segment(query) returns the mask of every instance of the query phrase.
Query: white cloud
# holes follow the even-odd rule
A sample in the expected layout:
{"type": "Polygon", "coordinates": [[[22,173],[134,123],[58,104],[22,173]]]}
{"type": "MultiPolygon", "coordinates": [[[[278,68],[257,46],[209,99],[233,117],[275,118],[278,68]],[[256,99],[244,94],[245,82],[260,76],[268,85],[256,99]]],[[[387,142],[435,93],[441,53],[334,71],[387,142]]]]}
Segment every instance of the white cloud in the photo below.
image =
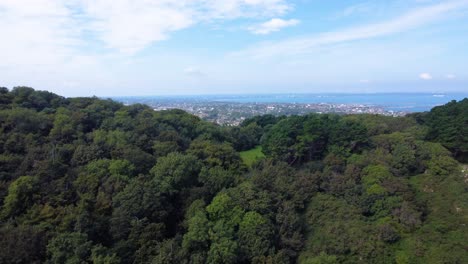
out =
{"type": "Polygon", "coordinates": [[[370,12],[373,8],[375,3],[373,2],[362,2],[364,3],[359,3],[348,7],[342,11],[338,12],[331,18],[336,19],[352,16],[356,14],[362,14],[370,12]]]}
{"type": "Polygon", "coordinates": [[[239,52],[234,53],[234,55],[248,56],[255,58],[265,58],[280,55],[292,55],[306,53],[318,47],[360,40],[370,39],[380,37],[391,35],[411,30],[445,17],[452,11],[458,11],[463,8],[465,10],[468,6],[468,0],[459,0],[440,3],[413,10],[401,16],[391,20],[368,25],[354,27],[338,31],[328,32],[317,35],[288,39],[272,43],[260,44],[239,52]]]}
{"type": "Polygon", "coordinates": [[[447,74],[445,77],[448,79],[455,79],[456,77],[456,75],[452,74],[447,74]]]}
{"type": "Polygon", "coordinates": [[[267,34],[278,31],[286,27],[290,27],[299,24],[299,20],[295,19],[283,20],[284,19],[274,18],[264,23],[263,23],[249,27],[248,30],[254,34],[264,35],[267,34]]]}
{"type": "Polygon", "coordinates": [[[198,68],[194,67],[190,66],[192,67],[188,67],[184,69],[184,73],[187,75],[192,76],[202,76],[205,74],[198,68]]]}
{"type": "MultiPolygon", "coordinates": [[[[68,91],[77,90],[74,80],[79,81],[80,90],[83,95],[86,88],[99,86],[102,90],[119,85],[137,76],[145,76],[144,69],[136,70],[139,66],[134,55],[155,43],[169,38],[174,32],[200,24],[221,25],[225,22],[244,18],[268,18],[281,16],[293,8],[287,0],[136,0],[0,0],[0,34],[2,38],[0,42],[0,81],[6,86],[27,85],[41,89],[47,89],[64,94],[71,95],[68,91]],[[119,69],[128,64],[136,66],[131,69],[125,69],[124,74],[119,74],[119,69]]],[[[167,59],[151,63],[153,65],[172,64],[174,59],[167,59]]],[[[202,72],[193,70],[190,76],[204,76],[202,72]]],[[[88,94],[95,94],[94,90],[89,88],[88,94]]],[[[156,78],[153,72],[149,78],[156,78]]]]}
{"type": "Polygon", "coordinates": [[[203,0],[180,0],[176,1],[170,0],[137,1],[131,0],[76,0],[88,21],[93,21],[88,26],[89,30],[95,32],[98,38],[110,48],[115,49],[128,54],[132,54],[141,50],[155,42],[167,39],[172,32],[187,28],[197,23],[206,21],[235,19],[245,17],[270,16],[284,14],[292,7],[284,0],[219,0],[215,1],[203,0]]]}
{"type": "Polygon", "coordinates": [[[84,0],[81,6],[84,13],[90,23],[87,27],[90,31],[94,31],[98,38],[105,43],[107,47],[118,50],[124,53],[132,54],[146,47],[154,42],[166,39],[169,33],[175,31],[188,27],[194,23],[190,10],[185,9],[179,1],[140,1],[118,0],[109,1],[107,0],[84,0]]]}
{"type": "Polygon", "coordinates": [[[195,9],[201,13],[201,17],[209,19],[230,19],[242,17],[270,17],[284,14],[292,9],[292,5],[288,3],[290,1],[284,0],[197,0],[193,1],[190,1],[194,3],[195,9]]]}
{"type": "Polygon", "coordinates": [[[94,31],[98,38],[104,42],[107,46],[125,53],[132,54],[141,50],[155,42],[167,39],[172,32],[187,28],[197,23],[251,17],[281,15],[288,11],[292,7],[284,0],[219,0],[215,1],[207,0],[149,0],[145,1],[123,0],[74,0],[79,2],[79,6],[88,20],[93,22],[88,25],[88,30],[94,31]]]}
{"type": "Polygon", "coordinates": [[[48,65],[54,64],[62,61],[72,54],[72,47],[82,44],[79,38],[79,31],[74,27],[75,23],[71,20],[72,15],[70,10],[57,0],[39,0],[35,1],[21,0],[0,0],[0,34],[4,37],[0,43],[0,64],[4,64],[9,66],[24,65],[35,66],[35,64],[48,65]]]}
{"type": "Polygon", "coordinates": [[[419,78],[425,80],[429,80],[433,79],[432,75],[428,73],[421,73],[419,76],[419,78]]]}
{"type": "Polygon", "coordinates": [[[101,50],[105,48],[109,54],[117,52],[121,54],[132,55],[158,41],[167,39],[173,32],[187,28],[198,23],[219,21],[250,17],[271,17],[285,14],[293,7],[285,0],[153,0],[136,1],[132,0],[71,0],[67,1],[59,0],[0,0],[0,33],[4,38],[0,43],[0,64],[10,65],[21,64],[57,64],[65,61],[76,55],[89,55],[85,48],[101,50]]]}

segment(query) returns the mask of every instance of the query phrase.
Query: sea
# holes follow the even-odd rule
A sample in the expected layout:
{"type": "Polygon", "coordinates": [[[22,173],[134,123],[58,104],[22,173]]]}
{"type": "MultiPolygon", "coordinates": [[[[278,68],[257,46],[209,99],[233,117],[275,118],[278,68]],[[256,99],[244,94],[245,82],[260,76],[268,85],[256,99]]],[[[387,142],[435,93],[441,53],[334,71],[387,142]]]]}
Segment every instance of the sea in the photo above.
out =
{"type": "Polygon", "coordinates": [[[178,102],[219,102],[242,103],[280,103],[313,104],[325,103],[334,104],[344,104],[363,105],[379,107],[389,111],[402,112],[421,112],[428,111],[434,107],[445,104],[453,100],[462,100],[468,97],[468,93],[458,92],[460,93],[373,93],[357,94],[345,93],[341,94],[337,93],[311,94],[255,94],[233,95],[204,95],[182,96],[143,96],[121,97],[113,97],[113,99],[126,103],[140,103],[163,102],[177,101],[178,102]]]}

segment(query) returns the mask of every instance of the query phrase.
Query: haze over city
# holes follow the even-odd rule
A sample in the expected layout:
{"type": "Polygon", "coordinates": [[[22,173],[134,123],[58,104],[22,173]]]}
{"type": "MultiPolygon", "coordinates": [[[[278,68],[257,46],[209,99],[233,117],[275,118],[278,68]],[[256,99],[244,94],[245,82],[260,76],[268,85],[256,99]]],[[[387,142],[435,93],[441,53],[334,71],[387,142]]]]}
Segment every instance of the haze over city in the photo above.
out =
{"type": "Polygon", "coordinates": [[[2,85],[9,87],[23,85],[51,91],[67,96],[107,96],[205,94],[353,92],[459,92],[467,90],[468,0],[433,1],[429,0],[352,1],[272,0],[225,0],[209,1],[203,0],[185,1],[75,0],[71,1],[49,0],[32,1],[24,0],[0,0],[0,29],[3,39],[0,43],[0,80],[2,85]]]}

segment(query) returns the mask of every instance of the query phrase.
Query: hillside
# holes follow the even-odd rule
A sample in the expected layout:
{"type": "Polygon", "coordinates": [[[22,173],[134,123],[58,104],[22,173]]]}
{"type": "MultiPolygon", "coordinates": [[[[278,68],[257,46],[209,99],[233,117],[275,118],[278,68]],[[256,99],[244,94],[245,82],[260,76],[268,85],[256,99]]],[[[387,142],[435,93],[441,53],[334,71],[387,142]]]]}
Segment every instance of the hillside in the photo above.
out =
{"type": "Polygon", "coordinates": [[[113,101],[94,98],[67,98],[26,87],[17,87],[11,90],[0,87],[0,263],[338,263],[468,263],[468,172],[465,164],[468,150],[468,99],[435,108],[430,112],[401,117],[370,115],[350,115],[314,114],[287,117],[259,116],[246,120],[238,127],[223,127],[202,120],[181,110],[155,111],[144,105],[124,105],[113,101]]]}

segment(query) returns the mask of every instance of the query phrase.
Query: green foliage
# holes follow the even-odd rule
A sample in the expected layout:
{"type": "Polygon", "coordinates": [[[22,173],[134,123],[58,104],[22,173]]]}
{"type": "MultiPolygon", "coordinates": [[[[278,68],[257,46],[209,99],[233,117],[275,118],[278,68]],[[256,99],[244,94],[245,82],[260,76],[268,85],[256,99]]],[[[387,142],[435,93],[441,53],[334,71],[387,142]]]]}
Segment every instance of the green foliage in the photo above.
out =
{"type": "Polygon", "coordinates": [[[467,167],[455,161],[466,158],[467,99],[435,108],[430,112],[395,118],[376,115],[332,115],[312,114],[304,116],[276,117],[270,115],[254,117],[235,127],[225,127],[203,121],[180,110],[156,111],[145,105],[124,106],[111,100],[92,98],[66,98],[25,87],[16,87],[11,91],[0,87],[0,263],[454,263],[467,263],[468,219],[467,167]]]}
{"type": "Polygon", "coordinates": [[[208,167],[214,167],[219,166],[231,170],[235,170],[239,168],[241,164],[241,160],[238,152],[235,151],[232,146],[228,143],[222,143],[220,144],[212,141],[200,140],[194,140],[191,144],[187,152],[195,156],[202,161],[208,167]]]}
{"type": "Polygon", "coordinates": [[[55,119],[53,125],[53,127],[50,132],[50,137],[57,141],[69,141],[73,140],[76,135],[81,132],[76,121],[76,119],[72,118],[72,112],[64,108],[58,108],[55,114],[55,119]]]}
{"type": "Polygon", "coordinates": [[[432,158],[428,163],[428,170],[434,175],[441,176],[443,177],[455,173],[458,167],[458,163],[450,157],[446,156],[442,156],[437,158],[432,158]]]}
{"type": "Polygon", "coordinates": [[[204,208],[202,208],[197,212],[188,220],[188,230],[184,237],[182,245],[185,250],[189,251],[199,251],[208,248],[209,244],[209,232],[208,234],[209,226],[209,222],[204,208]]]}
{"type": "Polygon", "coordinates": [[[213,264],[218,263],[224,263],[228,264],[232,263],[236,263],[237,254],[238,246],[237,242],[231,240],[225,239],[220,239],[219,241],[215,242],[212,244],[208,253],[207,259],[207,263],[213,264]]]}
{"type": "Polygon", "coordinates": [[[337,257],[333,255],[327,255],[326,253],[322,252],[321,251],[320,255],[313,257],[308,257],[304,259],[300,260],[300,262],[298,263],[305,264],[333,264],[338,263],[337,257]]]}
{"type": "Polygon", "coordinates": [[[27,176],[22,176],[12,182],[8,189],[8,193],[4,200],[1,215],[2,218],[6,218],[18,216],[22,213],[35,202],[34,195],[37,190],[36,184],[39,183],[35,177],[27,176]]]}
{"type": "Polygon", "coordinates": [[[47,242],[46,232],[38,227],[26,226],[28,225],[14,226],[9,224],[5,224],[0,229],[0,263],[39,263],[45,259],[46,255],[46,251],[45,249],[47,242]]]}
{"type": "Polygon", "coordinates": [[[368,194],[372,195],[373,194],[383,194],[387,191],[381,185],[384,181],[392,178],[392,174],[385,166],[379,165],[368,165],[362,172],[363,176],[362,178],[362,182],[368,194]]]}
{"type": "Polygon", "coordinates": [[[195,184],[201,167],[199,161],[194,156],[177,153],[172,153],[167,156],[160,158],[155,166],[151,170],[151,175],[161,191],[167,193],[176,192],[182,188],[195,184]]]}
{"type": "Polygon", "coordinates": [[[13,105],[21,107],[30,108],[40,111],[46,108],[56,108],[66,103],[64,98],[49,92],[45,91],[36,91],[29,87],[14,87],[10,93],[12,96],[12,101],[13,105]]]}
{"type": "Polygon", "coordinates": [[[203,184],[203,185],[207,190],[210,194],[215,194],[225,188],[233,187],[236,182],[237,172],[232,171],[224,169],[218,165],[217,167],[209,168],[203,167],[199,175],[199,182],[203,184]]]}
{"type": "Polygon", "coordinates": [[[361,124],[350,119],[346,119],[333,115],[323,115],[312,114],[302,117],[295,116],[283,119],[274,125],[264,137],[262,144],[265,153],[277,159],[285,161],[291,164],[302,163],[323,158],[328,153],[333,153],[342,156],[349,156],[353,153],[357,153],[361,151],[363,147],[367,145],[368,138],[366,135],[366,128],[361,124]]]}
{"type": "Polygon", "coordinates": [[[2,131],[9,132],[16,132],[24,134],[32,133],[41,135],[45,135],[49,131],[52,126],[52,121],[49,116],[42,112],[37,112],[31,109],[25,108],[14,108],[12,109],[4,110],[0,112],[0,119],[2,131]]]}
{"type": "Polygon", "coordinates": [[[247,127],[252,124],[256,124],[260,127],[264,129],[270,126],[275,124],[279,121],[285,117],[277,117],[273,115],[263,115],[261,116],[257,116],[247,119],[242,122],[241,127],[247,127]]]}
{"type": "Polygon", "coordinates": [[[296,143],[295,141],[300,135],[301,131],[303,128],[304,117],[291,117],[280,121],[271,128],[269,133],[265,134],[262,144],[262,148],[264,153],[276,159],[282,160],[290,162],[294,162],[297,158],[299,154],[296,154],[296,149],[301,146],[304,147],[304,143],[305,137],[300,142],[296,143]],[[299,147],[294,147],[297,143],[299,147]]]}
{"type": "Polygon", "coordinates": [[[100,245],[99,245],[92,247],[91,256],[91,262],[94,264],[116,264],[121,263],[121,261],[119,257],[114,253],[109,252],[109,250],[104,247],[100,245]]]}
{"type": "Polygon", "coordinates": [[[274,234],[274,230],[273,227],[265,217],[256,212],[247,212],[243,217],[243,218],[239,225],[239,230],[238,232],[240,249],[242,253],[242,255],[249,259],[251,259],[257,256],[262,256],[267,255],[272,246],[272,242],[274,234]]]}
{"type": "Polygon", "coordinates": [[[91,254],[92,243],[87,240],[87,236],[83,234],[79,233],[64,233],[57,236],[49,242],[47,246],[47,250],[49,257],[51,263],[65,263],[69,264],[78,263],[89,262],[91,254]]]}
{"type": "Polygon", "coordinates": [[[466,98],[458,102],[456,101],[451,101],[445,105],[433,108],[430,112],[424,115],[418,119],[421,123],[428,126],[429,130],[427,134],[427,139],[433,141],[440,143],[452,151],[459,160],[463,161],[467,161],[468,157],[468,99],[466,98]]]}

